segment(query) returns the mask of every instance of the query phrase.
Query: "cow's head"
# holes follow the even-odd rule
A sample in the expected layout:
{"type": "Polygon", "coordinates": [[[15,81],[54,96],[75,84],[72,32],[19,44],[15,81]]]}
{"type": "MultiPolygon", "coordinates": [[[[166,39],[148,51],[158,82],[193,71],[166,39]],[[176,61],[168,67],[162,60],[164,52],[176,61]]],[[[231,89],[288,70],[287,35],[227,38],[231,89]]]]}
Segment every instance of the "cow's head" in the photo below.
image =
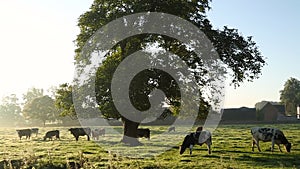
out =
{"type": "Polygon", "coordinates": [[[288,144],[285,144],[286,151],[289,152],[291,151],[291,143],[286,143],[288,144]]]}
{"type": "Polygon", "coordinates": [[[180,154],[183,154],[186,149],[186,148],[190,147],[191,143],[192,145],[193,139],[192,135],[187,135],[184,139],[184,140],[181,146],[180,147],[180,154]]]}

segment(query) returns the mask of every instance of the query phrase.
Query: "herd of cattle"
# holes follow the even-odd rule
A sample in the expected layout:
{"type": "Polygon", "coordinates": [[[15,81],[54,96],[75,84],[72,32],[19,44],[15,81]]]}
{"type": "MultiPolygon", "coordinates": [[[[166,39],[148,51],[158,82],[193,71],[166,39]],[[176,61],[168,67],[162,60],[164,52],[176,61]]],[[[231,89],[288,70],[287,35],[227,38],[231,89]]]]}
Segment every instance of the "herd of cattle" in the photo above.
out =
{"type": "MultiPolygon", "coordinates": [[[[97,128],[93,130],[92,130],[88,127],[84,128],[71,128],[68,130],[75,138],[77,142],[79,140],[79,136],[87,136],[87,140],[90,141],[90,137],[91,137],[95,140],[99,140],[99,136],[105,136],[105,128],[97,128]]],[[[25,139],[30,139],[31,135],[34,134],[38,135],[38,128],[32,128],[30,129],[24,129],[16,130],[19,138],[20,138],[20,141],[24,135],[25,139]]],[[[59,130],[50,130],[52,131],[47,131],[44,137],[44,141],[48,139],[51,140],[52,140],[54,136],[56,139],[60,139],[59,132],[60,134],[59,130]]],[[[150,129],[146,128],[147,129],[138,129],[137,132],[137,137],[142,138],[140,137],[144,137],[150,140],[150,129]]]]}
{"type": "MultiPolygon", "coordinates": [[[[104,136],[105,134],[105,129],[103,128],[91,130],[91,129],[87,127],[88,128],[70,128],[69,130],[78,142],[79,136],[87,136],[87,140],[89,141],[91,136],[93,138],[96,140],[99,140],[99,136],[104,136]]],[[[24,135],[25,139],[30,139],[31,135],[35,133],[37,137],[38,131],[40,129],[36,128],[32,128],[30,129],[24,129],[16,130],[19,138],[20,138],[20,141],[24,135]]],[[[59,130],[50,130],[52,131],[47,131],[44,137],[44,141],[48,139],[51,140],[52,140],[54,136],[56,139],[60,139],[60,134],[59,130]]]]}
{"type": "MultiPolygon", "coordinates": [[[[271,151],[274,152],[274,144],[278,145],[280,151],[282,152],[280,145],[283,144],[287,152],[291,152],[291,143],[287,139],[281,130],[273,128],[254,127],[250,130],[252,137],[252,151],[254,151],[254,146],[257,145],[258,150],[261,151],[259,144],[259,141],[268,142],[272,141],[271,151]]],[[[204,131],[202,127],[198,127],[195,132],[189,133],[191,134],[186,135],[180,148],[180,154],[183,154],[188,147],[190,150],[190,154],[192,154],[192,149],[195,144],[200,145],[206,144],[208,149],[208,154],[211,154],[212,136],[211,132],[205,130],[204,131]]],[[[88,126],[85,128],[70,128],[69,130],[78,142],[79,136],[87,136],[87,140],[89,141],[91,136],[95,140],[99,140],[99,136],[105,136],[105,128],[99,128],[91,130],[88,126]]],[[[32,134],[38,134],[38,128],[33,128],[27,129],[16,130],[21,141],[23,135],[26,139],[30,139],[32,134]]],[[[48,139],[52,140],[54,136],[56,139],[60,139],[59,130],[47,131],[44,137],[44,140],[48,139]]],[[[150,140],[150,129],[146,128],[147,129],[137,129],[137,137],[139,138],[144,137],[150,140]]],[[[175,127],[173,126],[168,129],[168,133],[169,132],[175,131],[175,127]]]]}

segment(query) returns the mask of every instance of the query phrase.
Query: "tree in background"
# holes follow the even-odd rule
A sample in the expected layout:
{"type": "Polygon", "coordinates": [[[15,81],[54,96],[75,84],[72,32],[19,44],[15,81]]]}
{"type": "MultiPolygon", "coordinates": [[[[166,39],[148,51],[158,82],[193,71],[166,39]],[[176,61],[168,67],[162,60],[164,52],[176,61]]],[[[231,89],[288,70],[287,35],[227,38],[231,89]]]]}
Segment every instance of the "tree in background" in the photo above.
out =
{"type": "MultiPolygon", "coordinates": [[[[76,48],[75,64],[87,63],[92,59],[81,54],[83,48],[86,43],[98,29],[117,18],[131,14],[143,12],[161,12],[175,15],[184,19],[192,23],[205,33],[207,37],[211,40],[221,60],[227,67],[233,85],[238,86],[244,81],[251,81],[259,77],[261,73],[261,69],[265,64],[264,59],[251,37],[244,37],[239,34],[237,29],[232,29],[225,26],[223,30],[215,29],[207,18],[206,13],[210,8],[208,0],[179,1],[151,0],[95,0],[89,10],[80,16],[78,24],[80,32],[76,40],[77,50],[76,48]]],[[[103,116],[107,118],[121,118],[124,125],[124,135],[135,139],[137,129],[140,123],[131,121],[121,116],[114,106],[110,91],[110,85],[113,73],[121,61],[129,55],[139,50],[147,48],[147,45],[157,43],[158,46],[179,56],[185,61],[194,74],[197,81],[198,85],[204,87],[210,85],[209,80],[202,78],[209,73],[204,67],[199,68],[199,65],[203,65],[203,61],[198,59],[196,53],[186,48],[189,48],[177,40],[163,35],[143,34],[130,37],[118,43],[111,51],[98,69],[96,77],[96,101],[103,116]]],[[[155,69],[149,69],[142,72],[135,77],[130,88],[130,98],[134,106],[141,111],[146,110],[151,106],[149,102],[149,93],[156,88],[162,90],[166,96],[171,107],[172,113],[176,114],[176,112],[180,106],[180,90],[178,85],[172,77],[165,72],[155,69]]],[[[65,94],[60,94],[61,98],[59,102],[67,102],[58,104],[67,111],[64,115],[73,115],[76,113],[71,105],[72,101],[70,93],[72,89],[67,89],[65,94]]],[[[204,118],[207,113],[210,106],[207,103],[203,103],[199,111],[204,118]]],[[[138,139],[136,139],[128,142],[139,145],[138,139]]],[[[202,94],[200,98],[193,98],[205,102],[202,94]]],[[[129,141],[123,138],[123,143],[129,141]]]]}
{"type": "Polygon", "coordinates": [[[284,89],[282,90],[280,90],[280,101],[285,105],[286,109],[286,113],[290,115],[296,115],[297,113],[297,105],[299,105],[300,103],[300,81],[295,78],[292,78],[292,77],[286,81],[284,85],[284,89]]]}
{"type": "Polygon", "coordinates": [[[23,95],[24,105],[28,103],[29,102],[30,102],[36,98],[44,96],[44,92],[43,89],[40,89],[32,87],[33,88],[28,89],[28,91],[24,94],[23,95]]]}
{"type": "Polygon", "coordinates": [[[24,105],[23,112],[24,117],[29,120],[35,119],[40,120],[42,121],[44,126],[45,126],[46,121],[54,121],[58,119],[59,115],[59,113],[54,104],[54,99],[46,95],[44,96],[38,97],[29,102],[28,102],[24,105]]]}
{"type": "Polygon", "coordinates": [[[15,94],[11,94],[11,95],[4,97],[0,106],[0,116],[1,126],[10,126],[14,125],[14,126],[18,125],[23,124],[25,123],[24,119],[21,114],[21,107],[19,101],[19,100],[15,94]]]}
{"type": "Polygon", "coordinates": [[[72,86],[66,83],[59,85],[59,86],[56,91],[55,98],[55,105],[60,111],[60,115],[63,116],[67,116],[67,115],[74,119],[75,117],[76,119],[75,107],[74,109],[73,101],[72,90],[72,86]]]}
{"type": "Polygon", "coordinates": [[[59,85],[60,86],[56,89],[55,96],[55,105],[57,109],[59,109],[61,117],[62,116],[68,116],[72,119],[74,120],[78,118],[88,118],[99,117],[99,115],[95,114],[94,115],[93,107],[94,109],[96,105],[83,105],[78,108],[80,112],[81,111],[86,113],[82,114],[76,114],[73,102],[73,95],[72,90],[73,92],[73,86],[67,83],[59,85]]]}

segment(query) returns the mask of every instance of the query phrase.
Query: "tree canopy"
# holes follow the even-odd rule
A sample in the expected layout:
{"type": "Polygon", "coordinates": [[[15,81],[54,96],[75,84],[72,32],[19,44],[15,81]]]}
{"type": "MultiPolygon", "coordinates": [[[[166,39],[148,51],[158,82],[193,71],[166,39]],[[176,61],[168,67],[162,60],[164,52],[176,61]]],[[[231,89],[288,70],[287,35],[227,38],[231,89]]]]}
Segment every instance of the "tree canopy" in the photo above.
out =
{"type": "Polygon", "coordinates": [[[23,110],[23,114],[26,119],[34,119],[41,120],[45,126],[46,121],[50,121],[57,120],[59,113],[57,109],[55,108],[54,101],[52,98],[46,95],[45,96],[34,98],[31,102],[27,102],[24,106],[23,110]]]}
{"type": "Polygon", "coordinates": [[[283,90],[280,90],[280,101],[286,105],[286,112],[291,115],[295,115],[296,113],[297,107],[300,103],[300,81],[295,78],[290,77],[286,82],[285,82],[283,90]]]}
{"type": "MultiPolygon", "coordinates": [[[[87,43],[97,43],[94,45],[105,43],[105,39],[97,41],[91,39],[98,29],[118,18],[132,14],[144,12],[160,12],[174,15],[183,19],[191,23],[202,31],[208,37],[218,54],[222,64],[226,66],[226,72],[230,75],[232,84],[238,86],[245,81],[251,81],[259,77],[261,73],[261,69],[265,64],[265,59],[261,54],[256,44],[251,37],[244,37],[238,33],[237,29],[226,27],[222,29],[215,29],[207,18],[206,13],[210,8],[210,1],[206,0],[176,1],[154,0],[95,0],[88,11],[83,14],[79,17],[78,24],[80,31],[75,42],[77,47],[75,58],[75,64],[84,71],[85,65],[90,64],[93,55],[86,55],[82,53],[87,43]]],[[[204,61],[197,56],[196,52],[191,49],[189,44],[185,44],[177,39],[165,35],[145,33],[129,37],[117,43],[106,55],[100,67],[96,68],[95,83],[96,102],[103,116],[107,118],[121,118],[124,122],[124,135],[136,137],[135,131],[140,122],[129,123],[128,119],[124,118],[116,108],[111,95],[111,81],[114,73],[117,69],[118,65],[128,56],[140,50],[145,50],[153,45],[165,51],[168,51],[178,56],[185,61],[188,66],[191,73],[195,77],[197,85],[204,88],[212,85],[210,75],[208,68],[204,66],[204,61]],[[127,131],[134,131],[128,134],[127,131]],[[131,126],[129,129],[125,126],[131,126]]],[[[161,70],[150,68],[142,71],[133,78],[130,84],[129,93],[129,99],[136,109],[143,111],[149,109],[153,89],[160,89],[164,94],[170,107],[169,109],[175,114],[181,106],[180,101],[181,97],[179,85],[169,74],[161,70]]],[[[191,98],[191,100],[196,100],[202,103],[198,111],[205,115],[210,107],[201,90],[195,90],[194,93],[199,93],[199,98],[191,98]]],[[[80,86],[90,87],[88,78],[85,82],[76,79],[76,83],[73,87],[80,88],[80,86]]],[[[95,101],[88,97],[79,100],[89,100],[86,105],[95,101]]],[[[140,24],[146,23],[146,17],[141,17],[140,24]]],[[[132,24],[128,20],[123,24],[132,24]]],[[[182,34],[185,32],[178,32],[182,34]]],[[[186,82],[188,80],[181,80],[186,82]]],[[[71,111],[68,113],[75,113],[71,111]]]]}
{"type": "MultiPolygon", "coordinates": [[[[231,73],[231,83],[237,86],[244,81],[251,81],[256,78],[261,74],[261,69],[265,64],[264,58],[259,51],[252,37],[244,37],[239,34],[237,29],[226,27],[222,29],[214,29],[206,15],[206,11],[210,9],[210,1],[204,0],[182,1],[167,1],[159,0],[155,1],[145,0],[136,0],[132,1],[126,0],[111,1],[95,0],[89,10],[80,16],[78,21],[78,25],[81,31],[76,40],[77,49],[75,58],[76,64],[86,63],[91,59],[81,54],[83,48],[85,44],[97,30],[111,21],[117,18],[131,14],[142,12],[162,12],[178,16],[192,23],[202,30],[211,41],[219,55],[220,58],[227,67],[228,73],[231,73]]],[[[101,103],[99,107],[106,111],[110,110],[110,116],[115,117],[117,112],[113,107],[107,93],[102,91],[107,91],[110,82],[111,76],[119,63],[127,56],[138,50],[143,49],[150,42],[158,42],[159,46],[182,57],[186,56],[186,61],[194,57],[195,53],[186,49],[186,47],[175,39],[164,36],[150,35],[148,34],[131,37],[117,44],[110,54],[106,61],[104,61],[102,67],[98,69],[96,81],[102,84],[96,85],[96,92],[98,97],[97,101],[101,103]],[[108,86],[102,89],[103,86],[108,86]]],[[[201,65],[201,60],[194,59],[188,66],[192,67],[197,63],[201,65]]],[[[201,86],[205,86],[209,82],[202,80],[200,75],[198,82],[201,86]]],[[[152,73],[156,73],[156,76],[163,73],[153,69],[152,73]]],[[[201,69],[202,73],[205,73],[205,70],[201,69]]],[[[175,90],[171,89],[174,95],[175,90]]]]}
{"type": "Polygon", "coordinates": [[[5,126],[16,125],[24,123],[24,119],[22,118],[21,111],[21,107],[19,101],[19,100],[15,94],[10,94],[12,95],[7,96],[2,99],[2,103],[0,106],[0,117],[1,125],[5,126]]]}
{"type": "Polygon", "coordinates": [[[40,89],[32,87],[33,88],[28,89],[26,93],[24,94],[23,95],[24,104],[25,104],[32,101],[33,99],[44,96],[44,92],[43,89],[40,89]]]}

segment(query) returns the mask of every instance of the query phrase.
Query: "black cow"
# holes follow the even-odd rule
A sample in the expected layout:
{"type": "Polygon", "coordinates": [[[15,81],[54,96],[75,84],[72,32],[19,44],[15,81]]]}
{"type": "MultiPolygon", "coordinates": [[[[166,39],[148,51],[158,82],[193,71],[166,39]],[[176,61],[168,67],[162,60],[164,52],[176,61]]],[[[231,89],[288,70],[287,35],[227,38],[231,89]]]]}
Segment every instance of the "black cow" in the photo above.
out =
{"type": "Polygon", "coordinates": [[[272,128],[267,128],[255,127],[251,129],[252,139],[253,139],[252,144],[252,151],[254,151],[254,145],[256,144],[259,151],[261,151],[259,144],[260,139],[261,140],[264,142],[271,141],[272,143],[271,151],[273,152],[274,150],[274,144],[277,144],[279,148],[279,149],[282,153],[281,147],[280,149],[280,144],[283,144],[285,147],[287,152],[290,152],[291,148],[291,143],[289,142],[288,141],[284,135],[283,132],[278,129],[272,128]]]}
{"type": "Polygon", "coordinates": [[[147,129],[137,129],[137,137],[139,138],[143,137],[148,138],[149,141],[150,137],[150,129],[146,128],[147,129]]]}
{"type": "Polygon", "coordinates": [[[59,134],[59,130],[51,130],[53,131],[49,131],[45,134],[44,138],[44,142],[48,137],[49,140],[53,140],[52,139],[55,135],[56,139],[60,139],[59,134]]]}
{"type": "Polygon", "coordinates": [[[169,126],[168,132],[174,131],[175,133],[175,126],[171,126],[170,128],[169,126]]]}
{"type": "Polygon", "coordinates": [[[19,130],[16,130],[21,141],[22,136],[25,136],[27,138],[25,139],[30,139],[32,131],[30,130],[32,129],[23,129],[19,130]]]}
{"type": "Polygon", "coordinates": [[[185,137],[183,142],[181,146],[180,147],[180,154],[183,154],[187,147],[188,148],[190,149],[190,156],[192,153],[192,149],[195,144],[201,145],[205,143],[207,146],[208,150],[208,154],[211,154],[211,150],[212,140],[211,133],[209,131],[203,130],[205,131],[191,133],[185,137]]]}
{"type": "Polygon", "coordinates": [[[36,128],[31,128],[31,132],[32,134],[36,134],[37,137],[38,134],[38,130],[40,129],[36,128]]]}
{"type": "Polygon", "coordinates": [[[74,137],[75,137],[76,141],[78,141],[80,135],[81,136],[87,135],[87,140],[90,141],[91,129],[89,128],[70,128],[69,130],[74,137]]]}
{"type": "Polygon", "coordinates": [[[200,125],[198,128],[197,126],[196,132],[201,132],[203,129],[202,125],[201,127],[200,125]]]}

